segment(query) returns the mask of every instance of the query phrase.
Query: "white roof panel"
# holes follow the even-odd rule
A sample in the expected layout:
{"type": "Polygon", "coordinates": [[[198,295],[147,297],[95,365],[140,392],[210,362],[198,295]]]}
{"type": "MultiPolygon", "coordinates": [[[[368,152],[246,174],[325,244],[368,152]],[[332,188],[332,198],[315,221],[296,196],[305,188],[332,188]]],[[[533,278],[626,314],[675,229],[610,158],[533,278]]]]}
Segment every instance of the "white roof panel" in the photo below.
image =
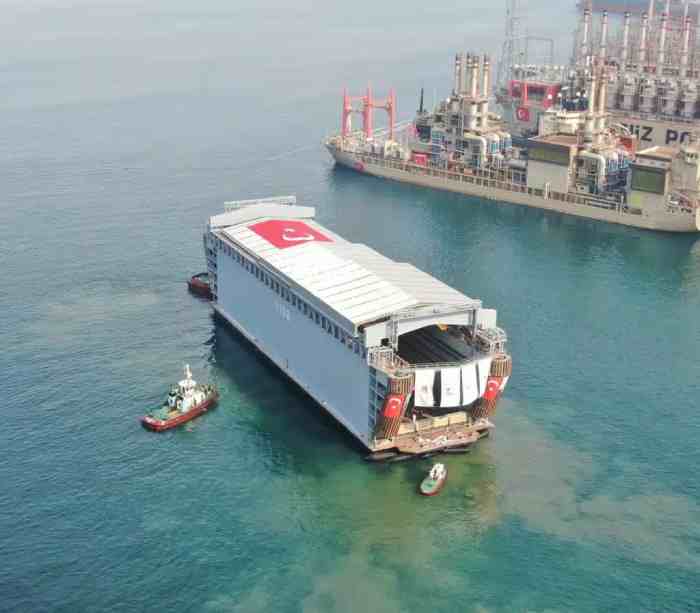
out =
{"type": "Polygon", "coordinates": [[[388,318],[397,313],[417,307],[427,306],[471,309],[480,307],[480,302],[472,299],[409,264],[395,262],[364,245],[351,243],[313,221],[314,209],[306,207],[264,203],[244,206],[210,218],[210,229],[247,251],[265,267],[305,291],[319,304],[327,306],[330,312],[354,327],[388,318]]]}
{"type": "Polygon", "coordinates": [[[315,210],[313,207],[293,206],[269,203],[235,209],[210,218],[209,224],[212,229],[234,226],[255,219],[259,219],[262,217],[268,217],[282,219],[312,219],[315,215],[315,210]]]}

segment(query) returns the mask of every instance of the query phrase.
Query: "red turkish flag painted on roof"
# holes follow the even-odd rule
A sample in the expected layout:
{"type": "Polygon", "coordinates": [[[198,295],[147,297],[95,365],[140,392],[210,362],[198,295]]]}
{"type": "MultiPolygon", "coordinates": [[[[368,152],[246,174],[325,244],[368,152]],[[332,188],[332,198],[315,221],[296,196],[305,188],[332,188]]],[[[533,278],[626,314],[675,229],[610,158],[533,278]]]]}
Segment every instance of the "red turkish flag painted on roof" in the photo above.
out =
{"type": "Polygon", "coordinates": [[[283,249],[311,242],[332,242],[332,240],[328,237],[301,221],[293,220],[269,220],[249,226],[251,230],[279,249],[283,249]]]}

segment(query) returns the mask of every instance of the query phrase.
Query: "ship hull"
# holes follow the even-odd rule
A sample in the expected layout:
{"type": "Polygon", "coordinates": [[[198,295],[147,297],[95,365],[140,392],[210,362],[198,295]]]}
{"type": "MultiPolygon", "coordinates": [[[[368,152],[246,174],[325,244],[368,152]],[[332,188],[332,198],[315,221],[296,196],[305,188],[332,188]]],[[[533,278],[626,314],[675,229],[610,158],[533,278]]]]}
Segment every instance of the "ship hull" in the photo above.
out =
{"type": "Polygon", "coordinates": [[[438,495],[443,489],[447,479],[447,470],[445,470],[444,476],[438,480],[434,480],[429,477],[426,477],[419,486],[419,491],[422,496],[430,497],[438,495]]]}
{"type": "MultiPolygon", "coordinates": [[[[415,445],[414,437],[405,435],[381,442],[371,439],[357,430],[356,425],[346,417],[347,410],[343,411],[340,402],[352,396],[359,395],[365,396],[369,387],[369,373],[367,368],[367,384],[352,376],[350,369],[343,368],[345,385],[338,389],[336,402],[313,384],[293,365],[300,364],[299,360],[280,359],[267,341],[255,333],[221,304],[214,302],[211,306],[214,314],[244,338],[287,377],[316,402],[317,406],[333,418],[368,451],[372,454],[380,454],[375,460],[393,462],[414,459],[459,448],[471,447],[481,439],[487,437],[493,425],[487,420],[479,420],[473,427],[472,432],[460,438],[450,438],[442,444],[428,445],[415,445]]],[[[313,367],[320,372],[330,372],[328,365],[338,361],[327,355],[323,366],[319,364],[313,367]]],[[[304,344],[306,356],[312,355],[319,350],[308,350],[310,343],[304,344]]],[[[299,321],[294,329],[302,328],[305,322],[299,321]]],[[[271,338],[283,338],[282,334],[274,333],[271,338]]],[[[243,279],[236,287],[241,289],[245,284],[243,279]]],[[[243,306],[244,300],[236,302],[239,309],[243,306]]],[[[246,291],[250,296],[255,291],[248,287],[246,291]]],[[[363,403],[358,400],[354,405],[358,409],[363,403]]],[[[307,341],[314,338],[311,334],[307,334],[307,341]]]]}
{"type": "Polygon", "coordinates": [[[209,396],[202,402],[188,411],[174,418],[166,420],[159,420],[146,416],[141,419],[143,427],[152,431],[159,432],[171,429],[188,422],[209,410],[218,401],[218,393],[215,392],[209,396]]]}
{"type": "MultiPolygon", "coordinates": [[[[396,266],[387,258],[371,253],[371,265],[364,259],[367,252],[318,226],[312,227],[313,209],[257,202],[253,204],[234,205],[222,216],[211,217],[203,242],[213,296],[210,304],[216,316],[245,339],[317,403],[309,409],[323,411],[332,417],[368,451],[381,453],[388,459],[418,457],[474,443],[495,426],[488,420],[492,413],[473,414],[479,395],[486,396],[486,374],[478,370],[486,359],[490,376],[504,369],[510,373],[510,359],[504,351],[507,335],[496,325],[495,312],[482,313],[481,303],[456,293],[465,306],[455,302],[443,307],[415,308],[415,302],[433,304],[430,281],[421,274],[422,298],[400,297],[399,276],[416,273],[402,264],[390,281],[382,281],[396,266]],[[439,412],[423,414],[414,420],[406,415],[408,394],[414,394],[414,367],[383,342],[386,326],[396,312],[402,314],[403,335],[428,329],[431,363],[434,377],[447,368],[469,375],[476,395],[438,395],[439,412]],[[441,333],[432,326],[470,326],[480,317],[492,336],[469,336],[453,330],[459,350],[440,342],[441,333]],[[335,296],[355,291],[349,302],[327,302],[329,295],[335,296]],[[347,244],[349,253],[345,256],[339,247],[347,244]],[[368,320],[373,326],[360,329],[368,320]]],[[[434,285],[438,298],[446,291],[442,284],[434,285]]],[[[434,405],[425,398],[426,409],[434,405]]],[[[429,354],[418,352],[416,358],[429,354]]]]}
{"type": "Polygon", "coordinates": [[[362,435],[345,417],[328,402],[311,386],[297,375],[289,366],[289,360],[282,361],[275,358],[266,348],[255,335],[250,332],[248,328],[235,318],[219,304],[212,304],[212,308],[215,314],[249,342],[263,355],[274,364],[277,368],[316,402],[318,406],[337,421],[350,434],[368,450],[373,451],[372,447],[367,441],[367,437],[362,435]]]}
{"type": "Polygon", "coordinates": [[[700,214],[692,214],[670,213],[662,215],[645,214],[635,215],[611,209],[550,199],[528,193],[527,188],[522,191],[513,191],[485,184],[496,182],[484,180],[480,183],[448,179],[446,172],[399,162],[389,162],[364,156],[341,150],[329,144],[327,148],[337,163],[362,173],[378,177],[430,188],[459,193],[480,198],[553,211],[569,215],[649,230],[682,233],[697,232],[700,228],[700,214]]]}

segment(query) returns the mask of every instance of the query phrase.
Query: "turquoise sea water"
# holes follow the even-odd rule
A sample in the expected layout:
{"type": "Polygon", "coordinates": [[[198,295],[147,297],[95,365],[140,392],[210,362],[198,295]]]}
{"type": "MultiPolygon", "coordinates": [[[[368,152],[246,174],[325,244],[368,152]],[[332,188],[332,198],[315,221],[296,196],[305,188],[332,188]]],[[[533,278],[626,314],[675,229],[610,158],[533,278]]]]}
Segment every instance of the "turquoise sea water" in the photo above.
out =
{"type": "MultiPolygon", "coordinates": [[[[321,3],[223,2],[79,3],[4,3],[0,23],[5,52],[0,60],[2,130],[0,134],[0,258],[6,281],[0,296],[0,388],[3,392],[0,476],[0,611],[404,612],[700,611],[700,415],[700,243],[696,238],[653,234],[387,183],[333,167],[318,143],[339,123],[339,93],[343,86],[398,89],[401,119],[410,117],[421,86],[444,93],[450,82],[450,56],[456,47],[497,49],[503,7],[487,3],[321,3]],[[417,265],[496,309],[510,336],[516,370],[498,415],[496,435],[466,457],[449,457],[449,485],[437,499],[424,500],[414,490],[428,464],[366,465],[352,440],[245,342],[212,319],[207,305],[185,293],[185,277],[202,269],[201,234],[205,220],[228,199],[287,193],[317,207],[320,221],[345,236],[417,265]],[[197,377],[218,383],[223,396],[217,409],[181,430],[156,436],[141,429],[136,418],[161,398],[187,361],[197,377]]],[[[543,1],[532,8],[546,25],[555,21],[543,1]]]]}

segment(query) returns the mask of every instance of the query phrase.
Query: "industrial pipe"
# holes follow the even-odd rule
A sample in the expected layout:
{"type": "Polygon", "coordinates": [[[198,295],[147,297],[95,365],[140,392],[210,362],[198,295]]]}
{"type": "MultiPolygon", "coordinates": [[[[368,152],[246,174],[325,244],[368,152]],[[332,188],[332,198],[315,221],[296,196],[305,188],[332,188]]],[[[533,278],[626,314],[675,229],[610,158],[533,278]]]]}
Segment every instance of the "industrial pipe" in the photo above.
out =
{"type": "Polygon", "coordinates": [[[663,73],[663,68],[665,64],[665,58],[666,36],[668,20],[668,14],[663,12],[661,19],[661,29],[659,42],[658,57],[657,61],[659,74],[663,73]]]}
{"type": "Polygon", "coordinates": [[[593,69],[588,76],[587,80],[588,98],[589,96],[588,105],[588,110],[589,114],[594,114],[596,111],[597,91],[596,93],[597,85],[597,80],[596,75],[593,69]]]}
{"type": "Polygon", "coordinates": [[[639,51],[639,66],[642,67],[646,65],[646,59],[647,41],[649,21],[649,17],[647,13],[643,13],[642,18],[639,51]]]}
{"type": "Polygon", "coordinates": [[[596,108],[595,104],[596,100],[596,79],[594,74],[592,71],[587,77],[587,91],[589,99],[588,102],[588,110],[585,123],[585,141],[590,144],[593,139],[593,135],[595,128],[595,114],[596,108]]]}
{"type": "Polygon", "coordinates": [[[461,61],[462,73],[461,78],[460,89],[458,93],[463,95],[467,92],[467,87],[466,83],[468,79],[467,59],[468,57],[466,53],[462,51],[461,57],[461,61]]]}
{"type": "Polygon", "coordinates": [[[490,93],[490,59],[488,55],[484,55],[483,58],[482,88],[482,94],[484,97],[488,97],[490,93]]]}
{"type": "Polygon", "coordinates": [[[599,139],[601,138],[606,124],[606,118],[605,116],[607,104],[607,98],[608,78],[605,70],[602,70],[601,80],[598,97],[598,114],[596,130],[599,139]]]}
{"type": "Polygon", "coordinates": [[[482,95],[485,100],[482,106],[482,128],[487,128],[488,124],[490,85],[490,59],[488,55],[483,55],[482,95]]]}
{"type": "Polygon", "coordinates": [[[601,78],[601,82],[599,87],[598,104],[598,112],[603,115],[606,111],[607,103],[606,95],[607,96],[608,79],[605,71],[603,71],[601,78]]]}
{"type": "Polygon", "coordinates": [[[631,13],[628,11],[626,11],[624,17],[623,39],[622,46],[622,67],[624,70],[628,63],[629,49],[629,38],[631,22],[631,13]]]}
{"type": "Polygon", "coordinates": [[[585,63],[588,53],[589,39],[590,33],[591,11],[587,8],[585,8],[583,16],[583,30],[581,46],[581,60],[585,63]]]}
{"type": "Polygon", "coordinates": [[[681,57],[680,65],[681,71],[680,73],[681,77],[686,77],[687,73],[689,54],[689,45],[691,25],[692,20],[690,17],[686,17],[684,21],[683,30],[683,37],[681,57]]]}
{"type": "Polygon", "coordinates": [[[607,53],[608,22],[608,13],[605,9],[602,14],[601,34],[600,45],[600,59],[605,60],[607,53]]]}
{"type": "Polygon", "coordinates": [[[456,54],[455,57],[454,80],[454,86],[453,91],[455,95],[459,95],[461,86],[462,76],[462,70],[461,59],[460,54],[456,54]]]}
{"type": "Polygon", "coordinates": [[[479,143],[479,166],[483,166],[485,164],[486,158],[488,151],[488,147],[486,138],[471,134],[467,134],[469,135],[465,135],[464,140],[475,143],[479,143]]]}
{"type": "Polygon", "coordinates": [[[472,56],[469,54],[467,54],[463,66],[464,66],[463,73],[463,84],[464,82],[463,92],[465,96],[468,96],[471,89],[471,82],[472,70],[471,72],[472,56]]]}
{"type": "Polygon", "coordinates": [[[604,184],[606,173],[607,162],[605,157],[600,154],[593,153],[589,151],[584,151],[580,153],[580,157],[584,159],[588,159],[596,163],[597,184],[596,187],[599,188],[604,184]]]}

